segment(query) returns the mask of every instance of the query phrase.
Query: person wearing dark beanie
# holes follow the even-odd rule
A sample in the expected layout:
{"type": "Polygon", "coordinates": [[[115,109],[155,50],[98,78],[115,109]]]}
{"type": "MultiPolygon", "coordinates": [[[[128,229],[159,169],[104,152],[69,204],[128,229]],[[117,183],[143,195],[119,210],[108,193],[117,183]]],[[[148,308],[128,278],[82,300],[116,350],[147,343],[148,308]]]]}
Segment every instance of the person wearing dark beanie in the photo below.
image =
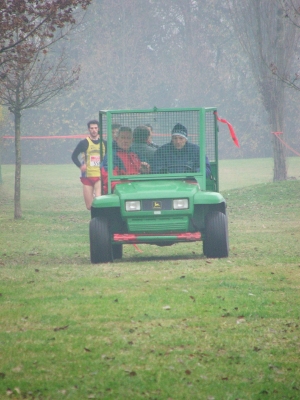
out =
{"type": "MultiPolygon", "coordinates": [[[[151,173],[162,173],[166,172],[173,173],[196,172],[200,171],[200,150],[199,146],[188,141],[188,133],[187,128],[178,122],[173,128],[171,132],[171,142],[167,143],[156,150],[153,161],[151,165],[151,173]]],[[[210,164],[208,159],[206,156],[206,176],[210,178],[211,174],[210,164]]]]}
{"type": "Polygon", "coordinates": [[[172,130],[172,138],[173,136],[174,135],[179,136],[185,138],[187,141],[188,139],[187,135],[187,131],[186,127],[179,123],[177,123],[172,130]]]}

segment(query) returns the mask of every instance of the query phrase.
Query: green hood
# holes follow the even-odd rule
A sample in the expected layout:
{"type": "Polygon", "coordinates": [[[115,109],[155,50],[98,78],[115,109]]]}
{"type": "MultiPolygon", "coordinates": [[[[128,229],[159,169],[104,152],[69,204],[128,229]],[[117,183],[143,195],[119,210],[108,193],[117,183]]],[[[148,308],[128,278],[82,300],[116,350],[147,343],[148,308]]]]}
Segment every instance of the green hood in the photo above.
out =
{"type": "Polygon", "coordinates": [[[189,183],[185,181],[177,180],[170,180],[166,181],[162,180],[156,181],[139,181],[129,182],[125,184],[119,184],[115,186],[114,194],[125,200],[136,199],[136,200],[154,198],[190,198],[194,196],[199,190],[198,183],[189,183]]]}

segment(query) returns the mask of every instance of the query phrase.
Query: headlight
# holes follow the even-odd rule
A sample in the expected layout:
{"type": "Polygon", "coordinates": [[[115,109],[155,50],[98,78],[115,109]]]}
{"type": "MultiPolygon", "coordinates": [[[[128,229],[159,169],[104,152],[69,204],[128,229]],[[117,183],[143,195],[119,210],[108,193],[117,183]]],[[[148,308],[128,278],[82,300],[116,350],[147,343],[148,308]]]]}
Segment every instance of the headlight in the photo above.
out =
{"type": "Polygon", "coordinates": [[[173,200],[173,209],[188,209],[189,205],[188,199],[175,199],[177,200],[173,200]]]}
{"type": "Polygon", "coordinates": [[[126,211],[140,211],[141,209],[141,202],[139,201],[126,201],[125,205],[126,211]]]}

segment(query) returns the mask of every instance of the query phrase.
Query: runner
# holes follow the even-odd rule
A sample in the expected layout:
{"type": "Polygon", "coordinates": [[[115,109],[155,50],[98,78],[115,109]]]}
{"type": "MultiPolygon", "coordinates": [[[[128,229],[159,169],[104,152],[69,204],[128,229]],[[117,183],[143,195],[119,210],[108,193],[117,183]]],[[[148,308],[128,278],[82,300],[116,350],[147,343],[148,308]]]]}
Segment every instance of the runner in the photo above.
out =
{"type": "MultiPolygon", "coordinates": [[[[72,160],[77,167],[81,169],[81,175],[80,179],[83,185],[83,194],[86,206],[86,208],[90,211],[94,196],[97,197],[101,195],[101,184],[100,161],[100,147],[99,128],[97,120],[90,120],[87,125],[89,132],[89,136],[79,142],[72,154],[72,160]]],[[[102,148],[103,156],[105,153],[105,146],[102,142],[102,148]]]]}

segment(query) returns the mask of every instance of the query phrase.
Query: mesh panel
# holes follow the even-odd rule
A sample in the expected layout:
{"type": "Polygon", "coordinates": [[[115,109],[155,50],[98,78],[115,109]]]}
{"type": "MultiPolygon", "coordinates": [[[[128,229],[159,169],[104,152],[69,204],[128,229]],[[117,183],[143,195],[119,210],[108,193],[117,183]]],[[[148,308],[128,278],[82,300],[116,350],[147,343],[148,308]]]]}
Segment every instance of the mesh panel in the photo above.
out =
{"type": "MultiPolygon", "coordinates": [[[[199,149],[201,138],[199,134],[201,123],[199,110],[187,110],[173,111],[137,112],[117,112],[115,111],[102,114],[102,133],[104,138],[107,138],[108,132],[108,118],[111,117],[111,124],[119,124],[120,126],[130,128],[134,135],[132,145],[130,151],[138,155],[139,161],[149,163],[149,172],[154,174],[199,172],[200,168],[199,159],[199,149]],[[142,141],[137,138],[137,127],[148,125],[152,126],[152,136],[150,142],[151,152],[145,151],[146,142],[141,145],[142,141]],[[182,142],[185,142],[185,129],[187,133],[187,141],[184,147],[184,151],[179,151],[182,142]],[[172,134],[172,130],[177,124],[181,124],[182,129],[177,127],[176,138],[172,134]],[[171,147],[170,143],[172,139],[173,143],[171,147]]],[[[207,153],[209,159],[213,162],[216,158],[215,149],[215,120],[212,110],[206,113],[206,120],[205,124],[207,153]]],[[[124,175],[135,174],[134,169],[130,170],[125,167],[125,170],[120,173],[120,166],[116,175],[124,175]]],[[[137,161],[125,159],[126,163],[137,161]]],[[[124,159],[119,164],[124,166],[124,159]]]]}
{"type": "MultiPolygon", "coordinates": [[[[133,131],[136,127],[149,124],[153,130],[152,140],[160,146],[170,141],[171,137],[171,132],[174,126],[178,123],[180,123],[186,127],[188,132],[188,138],[190,142],[198,144],[199,120],[199,111],[169,111],[171,112],[161,111],[163,112],[139,113],[116,113],[112,114],[112,124],[119,124],[122,126],[130,127],[133,131]]],[[[104,115],[103,122],[103,133],[106,138],[107,130],[106,115],[104,115]]]]}
{"type": "Polygon", "coordinates": [[[215,117],[212,110],[208,112],[206,112],[206,127],[205,125],[206,131],[206,154],[211,163],[216,161],[216,144],[215,139],[216,141],[215,130],[215,117]]]}

